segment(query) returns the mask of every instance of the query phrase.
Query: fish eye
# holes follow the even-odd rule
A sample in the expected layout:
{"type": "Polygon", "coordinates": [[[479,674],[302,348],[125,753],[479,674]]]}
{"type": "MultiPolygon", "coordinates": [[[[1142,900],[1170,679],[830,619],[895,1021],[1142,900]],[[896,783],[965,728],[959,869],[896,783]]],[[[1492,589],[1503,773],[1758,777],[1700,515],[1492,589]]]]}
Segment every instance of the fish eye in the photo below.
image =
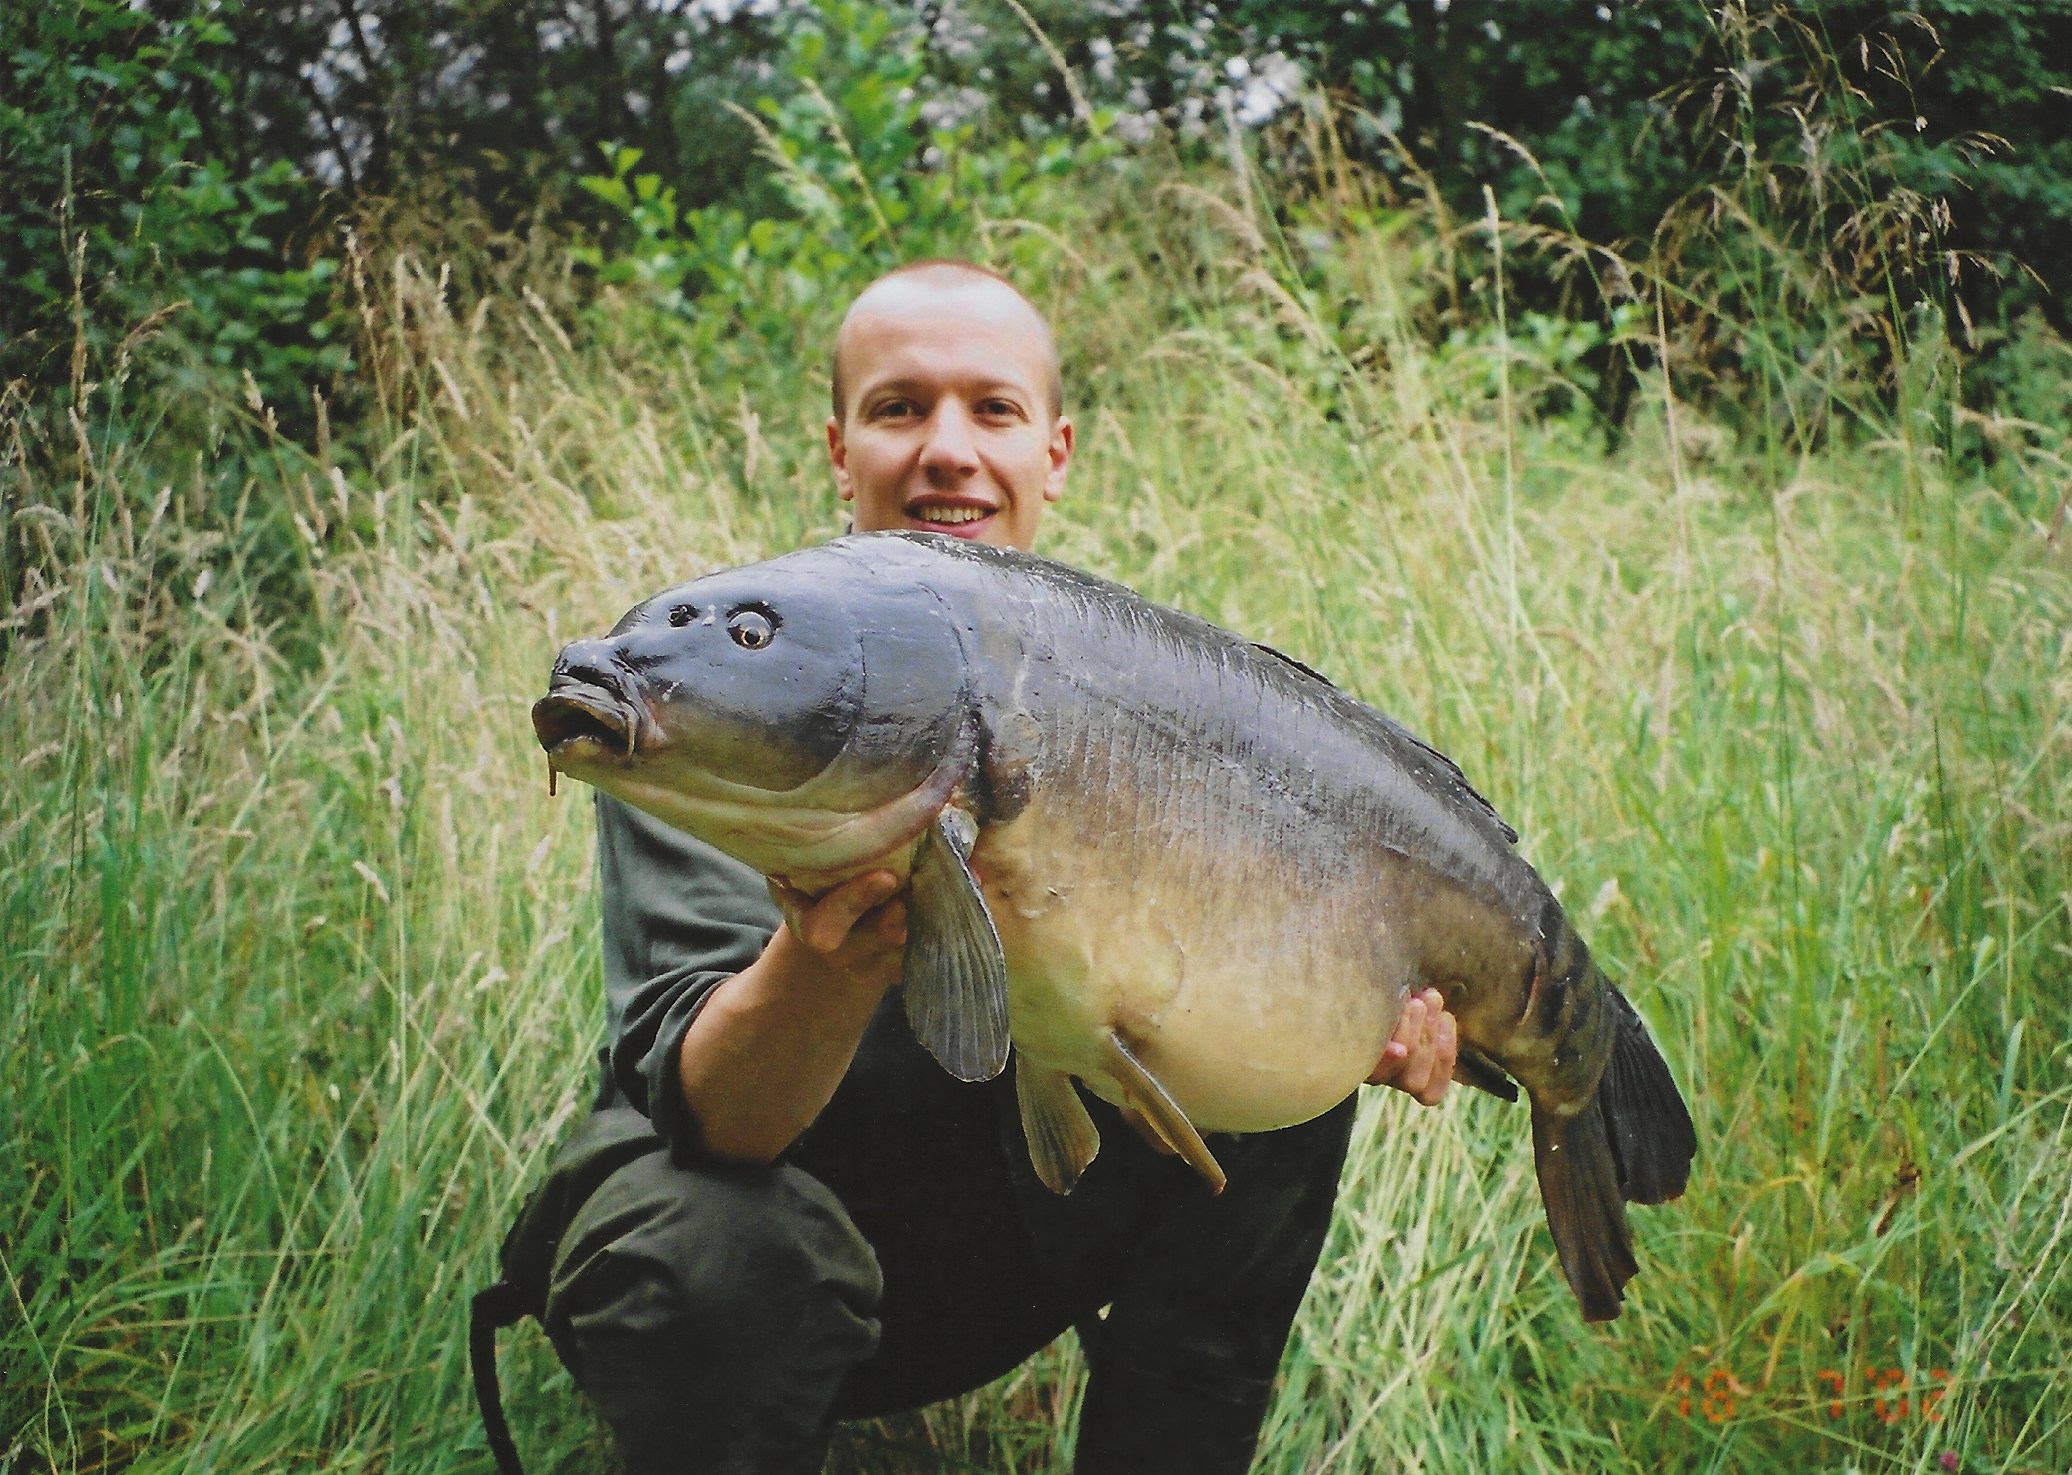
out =
{"type": "Polygon", "coordinates": [[[695,608],[687,604],[680,604],[670,608],[667,614],[668,623],[673,627],[681,628],[691,623],[695,616],[695,608]]]}
{"type": "Polygon", "coordinates": [[[751,608],[737,611],[729,618],[727,626],[729,635],[737,645],[746,650],[757,651],[768,647],[774,639],[776,625],[765,612],[751,608]]]}

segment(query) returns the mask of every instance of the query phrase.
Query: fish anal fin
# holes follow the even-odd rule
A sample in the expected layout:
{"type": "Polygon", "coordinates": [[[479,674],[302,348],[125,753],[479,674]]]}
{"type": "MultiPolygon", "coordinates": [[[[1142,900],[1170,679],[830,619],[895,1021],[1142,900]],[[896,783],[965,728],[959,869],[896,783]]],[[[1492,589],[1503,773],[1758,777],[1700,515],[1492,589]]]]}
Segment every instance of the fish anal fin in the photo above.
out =
{"type": "Polygon", "coordinates": [[[1161,1139],[1206,1180],[1214,1194],[1222,1191],[1228,1179],[1201,1136],[1165,1088],[1131,1050],[1117,1031],[1111,1028],[1102,1032],[1102,1059],[1111,1077],[1121,1085],[1128,1105],[1141,1114],[1161,1139]]]}
{"type": "Polygon", "coordinates": [[[1520,1096],[1518,1086],[1505,1071],[1487,1056],[1471,1046],[1461,1043],[1458,1047],[1454,1068],[1454,1077],[1463,1083],[1510,1102],[1516,1102],[1520,1096]]]}
{"type": "Polygon", "coordinates": [[[1005,1068],[1010,1044],[1005,960],[995,926],[964,855],[969,819],[946,809],[923,834],[912,874],[908,908],[908,936],[902,976],[907,1014],[916,1037],[951,1075],[968,1082],[992,1079],[1005,1068]]]}
{"type": "Polygon", "coordinates": [[[1056,1194],[1069,1194],[1100,1149],[1100,1134],[1067,1074],[1032,1063],[1026,1055],[1019,1055],[1015,1065],[1016,1094],[1033,1165],[1040,1180],[1056,1194]]]}

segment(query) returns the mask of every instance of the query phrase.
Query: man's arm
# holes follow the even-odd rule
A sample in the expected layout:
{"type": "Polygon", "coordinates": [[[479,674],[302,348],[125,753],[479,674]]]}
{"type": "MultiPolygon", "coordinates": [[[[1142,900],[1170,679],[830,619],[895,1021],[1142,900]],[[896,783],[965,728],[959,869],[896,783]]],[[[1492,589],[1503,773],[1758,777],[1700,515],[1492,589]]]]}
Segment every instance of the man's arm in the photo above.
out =
{"type": "Polygon", "coordinates": [[[768,1161],[779,1155],[816,1116],[843,1075],[879,997],[897,977],[904,932],[904,902],[885,902],[894,882],[888,872],[858,878],[815,902],[789,893],[776,896],[755,872],[698,841],[602,795],[597,805],[609,1033],[607,1067],[619,1094],[649,1117],[675,1153],[768,1161]]]}
{"type": "Polygon", "coordinates": [[[786,917],[754,963],[717,987],[682,1039],[678,1065],[679,1088],[708,1150],[719,1157],[768,1163],[778,1156],[818,1117],[849,1068],[862,1035],[885,992],[900,976],[905,937],[905,906],[892,871],[876,871],[857,877],[814,901],[774,884],[770,890],[786,917]]]}

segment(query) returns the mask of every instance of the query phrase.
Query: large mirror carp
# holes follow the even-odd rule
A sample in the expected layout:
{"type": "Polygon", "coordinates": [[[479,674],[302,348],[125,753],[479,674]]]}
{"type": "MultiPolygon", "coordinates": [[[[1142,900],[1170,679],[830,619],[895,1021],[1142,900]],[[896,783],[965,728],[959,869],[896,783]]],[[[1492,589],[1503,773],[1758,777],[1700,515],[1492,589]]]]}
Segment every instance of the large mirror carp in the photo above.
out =
{"type": "Polygon", "coordinates": [[[1057,562],[931,534],[862,534],[687,583],[637,605],[606,638],[568,645],[532,718],[552,769],[586,781],[811,895],[881,865],[910,879],[904,1000],[918,1039],[959,1078],[989,1079],[1015,1057],[1015,1084],[1032,1157],[1043,1182],[1066,1193],[1098,1150],[1098,1136],[1072,1082],[1139,1113],[1216,1188],[1223,1176],[1201,1133],[1279,1129],[1324,1114],[1374,1070],[1409,994],[1436,987],[1459,1023],[1462,1077],[1500,1096],[1528,1095],[1538,1178],[1560,1263],[1588,1319],[1614,1318],[1635,1265],[1623,1204],[1665,1202],[1684,1190],[1696,1142],[1687,1109],[1641,1017],[1603,974],[1504,822],[1447,758],[1290,658],[1057,562]]]}

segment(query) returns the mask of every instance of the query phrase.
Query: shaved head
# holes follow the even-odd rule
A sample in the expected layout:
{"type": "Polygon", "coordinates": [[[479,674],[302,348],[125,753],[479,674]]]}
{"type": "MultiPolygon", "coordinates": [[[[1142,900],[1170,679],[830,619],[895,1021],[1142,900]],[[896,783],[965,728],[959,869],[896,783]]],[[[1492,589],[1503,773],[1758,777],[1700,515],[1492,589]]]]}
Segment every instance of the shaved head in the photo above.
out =
{"type": "Polygon", "coordinates": [[[1058,354],[1049,325],[1027,298],[996,273],[966,262],[922,261],[879,277],[853,301],[836,338],[832,370],[833,412],[825,426],[831,465],[840,497],[851,504],[852,526],[858,532],[900,530],[928,532],[1000,546],[1030,548],[1046,506],[1062,495],[1075,437],[1071,419],[1062,412],[1058,354]]]}
{"type": "Polygon", "coordinates": [[[895,316],[921,311],[954,314],[1016,333],[1026,332],[1040,353],[1049,417],[1062,415],[1063,388],[1056,345],[1048,320],[1010,280],[989,268],[961,260],[933,259],[907,263],[884,274],[867,286],[852,302],[836,338],[831,369],[832,411],[837,422],[846,422],[849,412],[848,391],[856,370],[852,360],[859,321],[876,316],[895,316]]]}

